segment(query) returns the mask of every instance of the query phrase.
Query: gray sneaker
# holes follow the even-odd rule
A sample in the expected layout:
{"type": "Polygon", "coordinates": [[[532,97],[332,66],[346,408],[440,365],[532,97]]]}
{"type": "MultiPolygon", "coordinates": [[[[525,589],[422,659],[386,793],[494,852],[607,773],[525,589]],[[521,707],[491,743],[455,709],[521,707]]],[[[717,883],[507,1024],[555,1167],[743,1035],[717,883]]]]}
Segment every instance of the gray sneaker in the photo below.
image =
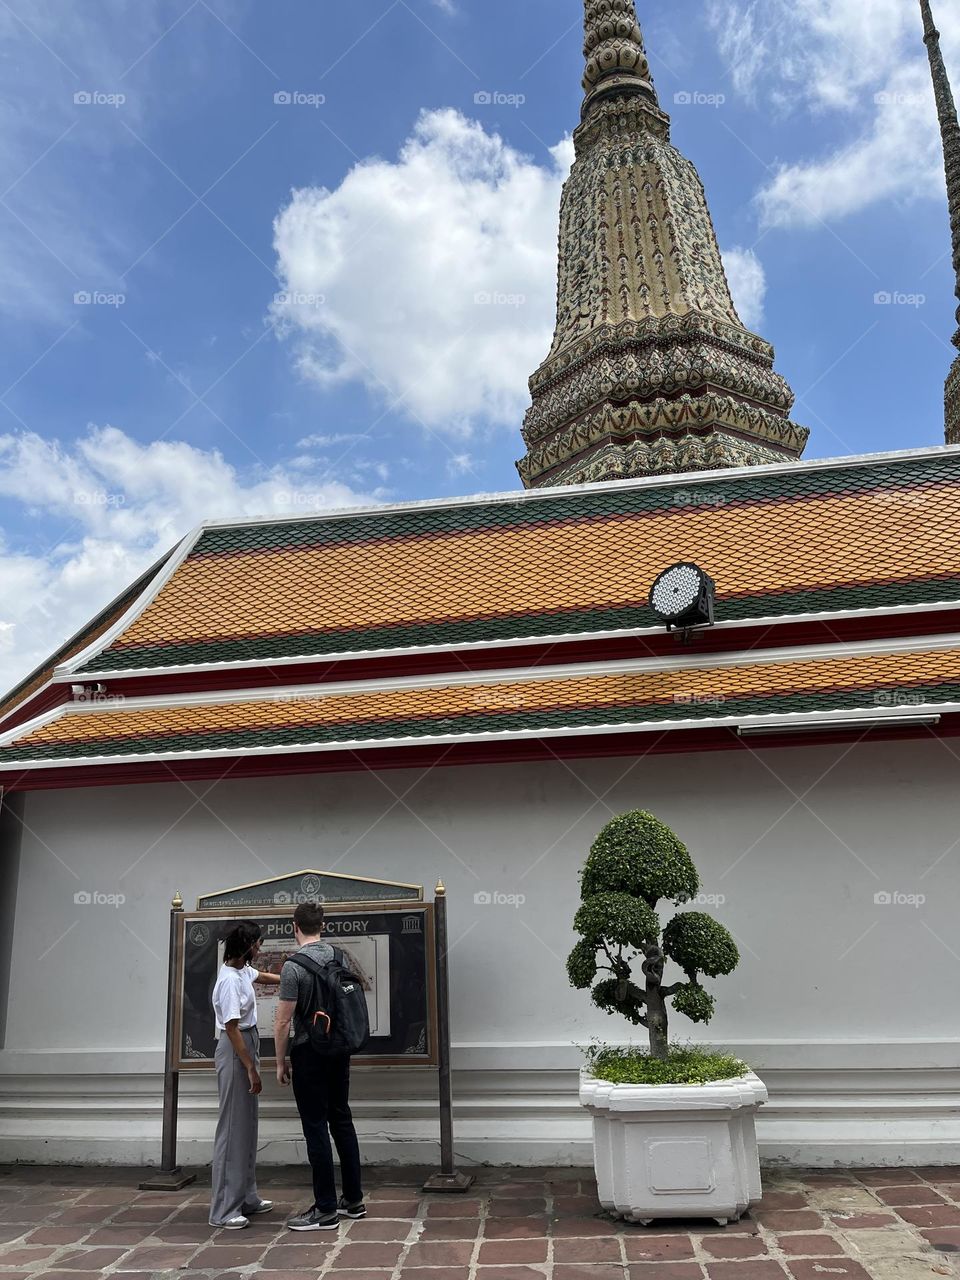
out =
{"type": "Polygon", "coordinates": [[[275,1203],[269,1200],[261,1199],[257,1204],[251,1207],[243,1206],[242,1213],[248,1217],[254,1216],[272,1211],[275,1203]]]}
{"type": "Polygon", "coordinates": [[[367,1213],[363,1200],[353,1203],[348,1203],[344,1197],[341,1196],[338,1207],[338,1212],[340,1216],[346,1217],[352,1219],[361,1219],[366,1217],[367,1213]]]}
{"type": "Polygon", "coordinates": [[[339,1230],[339,1214],[335,1211],[331,1213],[323,1213],[314,1206],[305,1212],[290,1218],[286,1223],[287,1228],[296,1231],[329,1230],[339,1230]]]}

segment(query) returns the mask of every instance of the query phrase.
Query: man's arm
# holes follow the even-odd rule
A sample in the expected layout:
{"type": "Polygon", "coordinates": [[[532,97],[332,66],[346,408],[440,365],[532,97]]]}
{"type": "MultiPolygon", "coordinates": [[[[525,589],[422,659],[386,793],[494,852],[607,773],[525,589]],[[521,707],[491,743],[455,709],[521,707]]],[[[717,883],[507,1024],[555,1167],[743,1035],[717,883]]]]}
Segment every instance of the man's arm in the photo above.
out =
{"type": "Polygon", "coordinates": [[[291,1079],[290,1066],[287,1056],[288,1045],[290,1036],[291,1021],[297,1006],[297,1000],[287,1000],[281,998],[278,1002],[275,1018],[274,1029],[275,1051],[277,1070],[277,1081],[282,1085],[288,1085],[291,1079]]]}
{"type": "Polygon", "coordinates": [[[274,1031],[278,1082],[283,1085],[290,1084],[290,1066],[287,1056],[291,1027],[291,1021],[297,1007],[300,993],[300,970],[297,965],[288,960],[282,965],[278,995],[279,997],[275,1018],[274,1031]]]}

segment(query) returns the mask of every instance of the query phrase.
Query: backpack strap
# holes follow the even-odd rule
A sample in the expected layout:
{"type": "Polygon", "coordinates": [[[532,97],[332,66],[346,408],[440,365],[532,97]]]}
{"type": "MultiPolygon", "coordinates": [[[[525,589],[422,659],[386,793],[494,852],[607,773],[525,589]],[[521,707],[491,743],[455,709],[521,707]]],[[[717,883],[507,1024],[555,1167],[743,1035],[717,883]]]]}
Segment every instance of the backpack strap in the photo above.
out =
{"type": "MultiPolygon", "coordinates": [[[[303,969],[319,977],[325,976],[329,964],[322,964],[311,957],[302,954],[298,952],[288,957],[288,960],[303,969]]],[[[335,959],[337,953],[335,948],[335,959]]]]}
{"type": "Polygon", "coordinates": [[[299,968],[313,976],[312,986],[305,994],[303,989],[299,989],[296,1010],[298,1025],[304,1028],[308,1026],[315,1011],[310,1009],[308,1004],[326,1000],[326,985],[325,981],[327,966],[299,952],[287,958],[299,968]]]}

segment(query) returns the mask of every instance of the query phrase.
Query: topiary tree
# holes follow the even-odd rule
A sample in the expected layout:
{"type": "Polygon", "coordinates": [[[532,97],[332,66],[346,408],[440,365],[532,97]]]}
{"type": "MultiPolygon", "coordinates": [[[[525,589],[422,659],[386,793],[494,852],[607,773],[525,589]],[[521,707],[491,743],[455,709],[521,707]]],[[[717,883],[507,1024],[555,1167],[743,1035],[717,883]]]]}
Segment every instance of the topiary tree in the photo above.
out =
{"type": "Polygon", "coordinates": [[[662,931],[657,909],[662,899],[679,905],[696,897],[701,883],[688,850],[668,827],[645,810],[621,814],[606,825],[595,840],[581,874],[581,904],[573,924],[581,937],[568,958],[567,969],[571,984],[578,989],[589,989],[601,973],[608,973],[593,985],[592,999],[598,1007],[648,1029],[651,1056],[664,1061],[668,1056],[668,1000],[676,1011],[701,1024],[711,1021],[715,1001],[699,982],[702,975],[714,977],[731,973],[739,962],[739,952],[729,932],[713,918],[701,912],[680,912],[662,931]],[[663,985],[666,960],[674,961],[687,977],[685,982],[663,985]],[[633,980],[635,962],[641,961],[643,985],[633,980]]]}

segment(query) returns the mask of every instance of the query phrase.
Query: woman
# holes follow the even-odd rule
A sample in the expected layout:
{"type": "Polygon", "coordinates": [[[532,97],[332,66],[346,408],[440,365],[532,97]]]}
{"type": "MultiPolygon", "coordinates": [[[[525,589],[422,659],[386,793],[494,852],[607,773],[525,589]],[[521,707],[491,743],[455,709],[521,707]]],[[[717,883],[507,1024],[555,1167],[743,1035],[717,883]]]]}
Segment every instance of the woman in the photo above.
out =
{"type": "Polygon", "coordinates": [[[222,966],[214,988],[212,1000],[219,1036],[215,1055],[219,1100],[219,1118],[216,1132],[212,1170],[212,1198],[209,1225],[231,1229],[247,1228],[250,1216],[270,1211],[274,1204],[260,1198],[256,1185],[256,1161],[258,1130],[258,1096],[263,1088],[259,1071],[259,1039],[254,981],[279,984],[279,975],[259,971],[251,965],[259,954],[263,931],[254,922],[246,921],[238,923],[226,938],[222,966]]]}

